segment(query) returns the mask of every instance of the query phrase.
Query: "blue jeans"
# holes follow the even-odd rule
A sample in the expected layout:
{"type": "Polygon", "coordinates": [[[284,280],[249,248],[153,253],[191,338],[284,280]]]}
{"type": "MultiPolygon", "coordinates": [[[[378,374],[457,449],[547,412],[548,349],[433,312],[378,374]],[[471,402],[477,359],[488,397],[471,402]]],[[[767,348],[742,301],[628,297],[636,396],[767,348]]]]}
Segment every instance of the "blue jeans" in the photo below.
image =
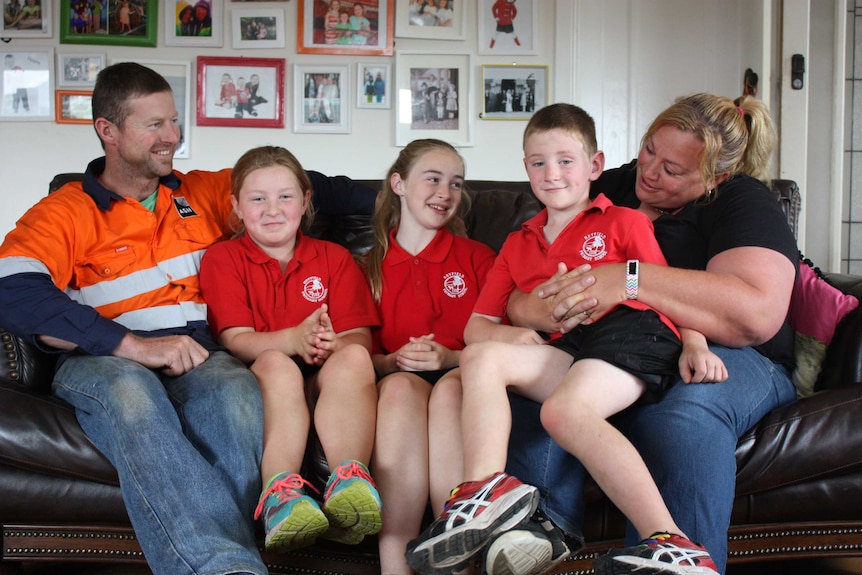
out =
{"type": "MultiPolygon", "coordinates": [[[[722,574],[725,570],[727,555],[727,535],[734,496],[736,468],[735,451],[738,439],[767,413],[794,400],[797,394],[786,369],[770,361],[751,348],[734,349],[711,345],[711,350],[723,359],[729,374],[728,380],[718,384],[684,384],[679,381],[656,403],[634,407],[616,416],[612,422],[630,439],[644,459],[661,491],[665,502],[680,528],[692,539],[705,545],[722,574]]],[[[525,482],[538,486],[542,497],[540,506],[551,519],[570,534],[580,534],[583,521],[583,486],[585,471],[580,462],[557,446],[543,430],[538,419],[540,405],[513,396],[513,430],[510,441],[507,471],[525,482]]],[[[629,523],[626,536],[627,544],[635,544],[640,538],[629,523]]]]}
{"type": "Polygon", "coordinates": [[[225,352],[215,352],[201,365],[182,376],[168,377],[126,359],[111,357],[75,356],[66,360],[55,375],[54,394],[75,406],[77,418],[89,438],[116,467],[127,511],[152,572],[157,575],[219,575],[242,572],[264,575],[268,573],[256,546],[252,515],[260,493],[259,465],[262,451],[262,405],[258,385],[252,373],[239,361],[225,352]]]}

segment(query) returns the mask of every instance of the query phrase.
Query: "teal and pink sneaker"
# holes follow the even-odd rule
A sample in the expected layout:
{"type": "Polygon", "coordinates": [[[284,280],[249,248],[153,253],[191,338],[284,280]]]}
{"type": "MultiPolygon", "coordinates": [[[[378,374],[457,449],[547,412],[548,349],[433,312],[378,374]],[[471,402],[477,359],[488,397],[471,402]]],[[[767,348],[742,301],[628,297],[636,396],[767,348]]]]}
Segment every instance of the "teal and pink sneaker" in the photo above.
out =
{"type": "Polygon", "coordinates": [[[318,537],[326,531],[329,526],[329,522],[316,501],[305,493],[304,485],[308,485],[313,490],[313,486],[297,474],[284,472],[272,477],[263,492],[255,512],[255,519],[262,517],[265,530],[265,548],[269,551],[287,551],[308,546],[314,543],[318,537]]]}
{"type": "Polygon", "coordinates": [[[382,504],[377,488],[366,466],[356,460],[346,460],[333,471],[327,483],[324,496],[323,512],[328,519],[330,528],[321,536],[325,539],[348,544],[356,544],[362,541],[365,536],[378,533],[382,526],[382,504]]]}

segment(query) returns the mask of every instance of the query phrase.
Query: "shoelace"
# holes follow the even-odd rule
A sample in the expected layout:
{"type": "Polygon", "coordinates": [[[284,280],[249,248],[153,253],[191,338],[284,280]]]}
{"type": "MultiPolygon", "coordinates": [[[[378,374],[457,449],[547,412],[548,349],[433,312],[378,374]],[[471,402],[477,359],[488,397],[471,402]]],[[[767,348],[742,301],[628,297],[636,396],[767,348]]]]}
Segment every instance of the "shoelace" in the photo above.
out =
{"type": "Polygon", "coordinates": [[[363,479],[372,485],[376,490],[376,484],[368,472],[362,464],[357,461],[351,461],[350,463],[339,466],[335,471],[337,481],[332,481],[324,497],[328,499],[335,486],[341,481],[347,480],[356,477],[363,479]]]}
{"type": "Polygon", "coordinates": [[[320,493],[313,485],[298,474],[294,473],[275,481],[269,486],[261,497],[255,511],[254,517],[255,521],[259,518],[263,510],[265,501],[269,496],[274,494],[280,502],[286,502],[300,497],[303,495],[297,491],[307,486],[316,493],[320,493]]]}

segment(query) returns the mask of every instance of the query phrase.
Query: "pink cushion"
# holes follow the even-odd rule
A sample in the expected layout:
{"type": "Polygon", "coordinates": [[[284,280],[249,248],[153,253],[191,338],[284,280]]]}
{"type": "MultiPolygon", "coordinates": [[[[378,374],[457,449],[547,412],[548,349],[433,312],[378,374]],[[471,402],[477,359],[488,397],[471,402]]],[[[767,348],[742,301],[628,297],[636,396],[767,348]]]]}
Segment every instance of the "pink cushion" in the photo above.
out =
{"type": "Polygon", "coordinates": [[[838,324],[847,314],[859,305],[859,300],[855,297],[844,293],[817,275],[814,269],[803,260],[800,265],[800,273],[793,290],[789,312],[789,321],[794,330],[800,334],[813,337],[829,346],[838,324]]]}

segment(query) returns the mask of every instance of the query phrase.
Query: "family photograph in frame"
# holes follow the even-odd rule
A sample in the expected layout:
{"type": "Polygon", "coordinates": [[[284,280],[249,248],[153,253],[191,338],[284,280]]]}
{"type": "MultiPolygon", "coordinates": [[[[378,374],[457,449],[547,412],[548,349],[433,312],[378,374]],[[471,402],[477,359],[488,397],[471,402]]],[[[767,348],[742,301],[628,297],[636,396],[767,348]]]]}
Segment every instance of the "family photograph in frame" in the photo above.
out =
{"type": "Polygon", "coordinates": [[[256,49],[269,48],[285,48],[285,34],[284,11],[280,9],[233,9],[232,14],[233,48],[237,49],[246,48],[256,49]]]}
{"type": "Polygon", "coordinates": [[[158,10],[158,0],[58,0],[60,4],[60,42],[74,44],[114,45],[144,47],[153,47],[157,46],[158,10]]]}
{"type": "Polygon", "coordinates": [[[463,40],[465,32],[465,13],[468,0],[437,0],[433,3],[426,0],[396,0],[396,24],[395,33],[397,37],[420,38],[442,40],[463,40]]]}
{"type": "Polygon", "coordinates": [[[393,55],[394,0],[298,0],[297,53],[373,55],[393,55]]]}
{"type": "Polygon", "coordinates": [[[56,89],[55,111],[56,115],[55,120],[57,124],[92,124],[92,90],[68,90],[56,89]]]}
{"type": "Polygon", "coordinates": [[[387,109],[391,108],[391,66],[387,63],[359,62],[357,66],[357,108],[370,108],[387,109]]]}
{"type": "Polygon", "coordinates": [[[3,62],[3,70],[0,79],[0,121],[53,121],[53,57],[53,50],[35,50],[0,50],[0,58],[3,62]]]}
{"type": "Polygon", "coordinates": [[[306,65],[294,64],[294,120],[293,131],[299,133],[350,133],[350,83],[348,65],[306,65]]]}
{"type": "Polygon", "coordinates": [[[197,126],[263,127],[284,128],[285,59],[275,58],[217,57],[198,56],[197,61],[197,126]]]}
{"type": "Polygon", "coordinates": [[[484,92],[482,118],[486,120],[528,120],[535,111],[548,104],[549,69],[547,65],[524,65],[512,64],[510,65],[482,65],[484,92]]]}
{"type": "Polygon", "coordinates": [[[105,54],[95,53],[57,53],[57,79],[56,83],[58,87],[82,88],[94,86],[97,74],[105,67],[105,54]]]}
{"type": "Polygon", "coordinates": [[[537,55],[538,0],[477,0],[478,50],[479,55],[537,55]]]}
{"type": "Polygon", "coordinates": [[[0,31],[0,38],[6,39],[19,38],[51,38],[53,34],[52,23],[53,0],[3,0],[3,22],[0,31]]]}
{"type": "Polygon", "coordinates": [[[222,39],[223,19],[223,0],[164,0],[164,22],[165,32],[164,43],[168,46],[180,46],[221,47],[223,43],[222,39]]]}

